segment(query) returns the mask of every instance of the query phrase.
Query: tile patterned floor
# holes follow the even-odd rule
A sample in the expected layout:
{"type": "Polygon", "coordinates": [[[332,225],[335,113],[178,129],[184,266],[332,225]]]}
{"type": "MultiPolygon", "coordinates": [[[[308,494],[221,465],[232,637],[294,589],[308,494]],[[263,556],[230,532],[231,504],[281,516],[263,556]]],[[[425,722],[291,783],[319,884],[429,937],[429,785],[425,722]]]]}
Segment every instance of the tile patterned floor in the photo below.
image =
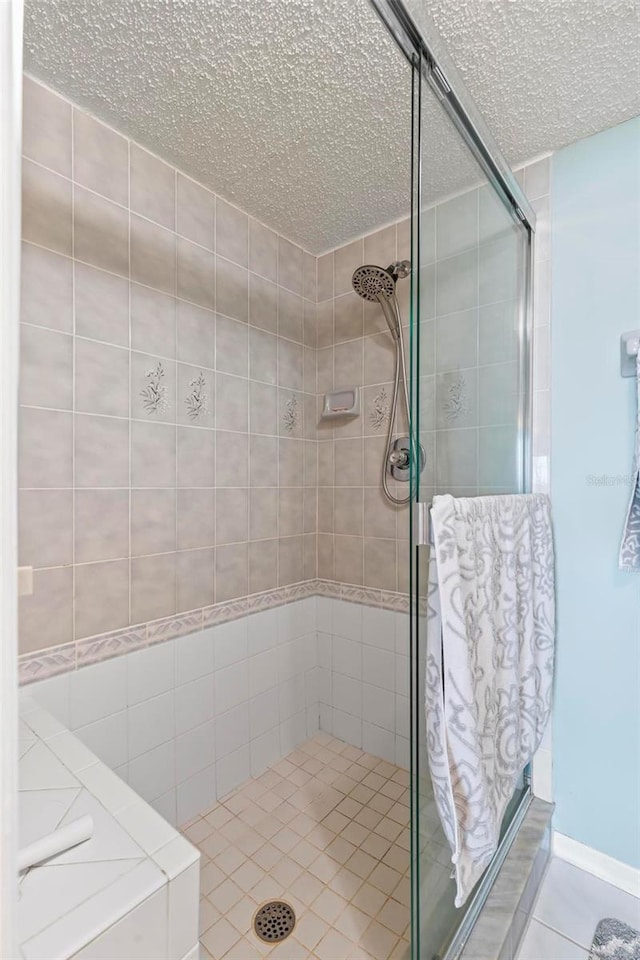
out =
{"type": "Polygon", "coordinates": [[[598,922],[605,917],[614,917],[640,930],[640,899],[633,896],[554,856],[551,861],[540,889],[531,920],[518,954],[518,960],[587,960],[594,933],[598,922]]]}
{"type": "Polygon", "coordinates": [[[267,956],[279,960],[405,960],[409,955],[410,916],[408,772],[327,735],[320,733],[260,776],[242,785],[203,816],[184,826],[183,832],[201,851],[201,957],[205,960],[251,960],[267,956]],[[295,908],[297,921],[293,934],[275,947],[263,943],[253,934],[252,917],[264,900],[283,898],[295,908]]]}

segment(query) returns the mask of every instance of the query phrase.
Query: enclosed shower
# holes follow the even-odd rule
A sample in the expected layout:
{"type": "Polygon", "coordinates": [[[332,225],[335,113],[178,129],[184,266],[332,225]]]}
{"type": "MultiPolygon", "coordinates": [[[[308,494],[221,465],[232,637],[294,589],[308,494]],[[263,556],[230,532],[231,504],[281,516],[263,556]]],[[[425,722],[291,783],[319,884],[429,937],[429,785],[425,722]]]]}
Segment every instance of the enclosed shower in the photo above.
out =
{"type": "Polygon", "coordinates": [[[503,824],[504,843],[472,896],[456,909],[449,850],[437,813],[428,766],[424,706],[429,502],[435,494],[469,495],[526,491],[530,481],[530,355],[533,212],[450,64],[435,57],[402,3],[360,0],[327,6],[299,1],[134,6],[131,1],[26,0],[20,423],[20,563],[33,568],[34,593],[21,599],[20,671],[29,695],[90,751],[105,783],[125,785],[200,853],[200,956],[220,960],[261,956],[361,960],[458,960],[531,798],[525,774],[503,824]]]}

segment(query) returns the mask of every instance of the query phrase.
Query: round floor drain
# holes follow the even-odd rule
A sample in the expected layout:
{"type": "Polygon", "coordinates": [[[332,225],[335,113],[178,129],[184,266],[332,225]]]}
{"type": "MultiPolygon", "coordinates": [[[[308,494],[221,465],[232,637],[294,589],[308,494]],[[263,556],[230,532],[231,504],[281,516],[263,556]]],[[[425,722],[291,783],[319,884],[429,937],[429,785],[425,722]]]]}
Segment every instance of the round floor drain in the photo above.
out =
{"type": "Polygon", "coordinates": [[[267,903],[258,910],[254,919],[254,929],[256,934],[262,941],[270,943],[282,941],[290,935],[295,925],[295,914],[293,908],[285,902],[280,900],[275,900],[267,903]]]}

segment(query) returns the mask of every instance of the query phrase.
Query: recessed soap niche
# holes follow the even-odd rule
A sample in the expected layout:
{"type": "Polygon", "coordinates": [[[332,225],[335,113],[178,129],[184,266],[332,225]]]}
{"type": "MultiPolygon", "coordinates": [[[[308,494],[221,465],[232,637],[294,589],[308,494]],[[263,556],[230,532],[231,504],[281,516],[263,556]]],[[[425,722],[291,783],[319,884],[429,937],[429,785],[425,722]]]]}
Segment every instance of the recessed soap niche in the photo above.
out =
{"type": "Polygon", "coordinates": [[[322,419],[354,418],[360,415],[360,388],[357,386],[350,386],[344,388],[338,389],[325,394],[322,415],[322,419]]]}

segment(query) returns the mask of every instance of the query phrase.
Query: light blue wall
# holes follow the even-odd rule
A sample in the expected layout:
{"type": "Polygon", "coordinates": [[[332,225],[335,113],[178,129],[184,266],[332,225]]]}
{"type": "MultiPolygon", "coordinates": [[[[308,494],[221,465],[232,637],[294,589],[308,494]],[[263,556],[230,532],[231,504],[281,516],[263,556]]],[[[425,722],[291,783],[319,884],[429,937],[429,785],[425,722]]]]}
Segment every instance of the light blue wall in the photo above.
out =
{"type": "Polygon", "coordinates": [[[615,480],[609,485],[589,485],[589,476],[623,477],[631,472],[635,410],[634,381],[619,377],[619,334],[640,327],[640,117],[559,151],[552,161],[552,494],[557,553],[558,622],[557,678],[554,717],[554,784],[557,809],[554,829],[626,863],[640,868],[640,574],[625,574],[616,569],[619,543],[629,495],[629,482],[615,480]]]}

